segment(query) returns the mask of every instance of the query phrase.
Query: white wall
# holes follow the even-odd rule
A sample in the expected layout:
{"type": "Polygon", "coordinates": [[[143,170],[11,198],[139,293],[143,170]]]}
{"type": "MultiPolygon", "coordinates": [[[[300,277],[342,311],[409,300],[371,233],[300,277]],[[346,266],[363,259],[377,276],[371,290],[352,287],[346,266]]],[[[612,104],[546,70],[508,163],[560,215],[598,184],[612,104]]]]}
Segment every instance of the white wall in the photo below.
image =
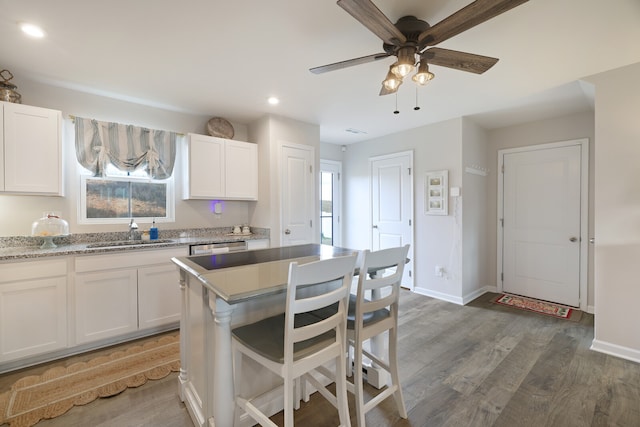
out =
{"type": "MultiPolygon", "coordinates": [[[[276,115],[267,115],[250,124],[248,128],[250,139],[258,143],[259,151],[260,185],[259,202],[249,208],[249,217],[252,224],[270,229],[271,246],[280,246],[282,234],[280,218],[281,218],[281,205],[280,160],[282,144],[289,143],[313,146],[315,159],[314,171],[319,171],[320,151],[320,131],[319,126],[276,115]],[[262,195],[265,185],[269,185],[268,198],[262,195]]],[[[314,208],[315,216],[313,220],[314,229],[317,229],[319,221],[319,185],[317,185],[318,176],[315,172],[316,185],[314,185],[314,208]]],[[[316,232],[316,241],[320,241],[318,232],[316,232]]]]}
{"type": "Polygon", "coordinates": [[[595,85],[596,102],[595,129],[596,142],[595,151],[595,334],[593,349],[617,355],[640,362],[640,334],[637,329],[640,324],[640,311],[637,306],[640,299],[640,121],[638,116],[640,111],[640,86],[637,79],[640,74],[640,63],[593,76],[586,79],[595,85]]]}
{"type": "Polygon", "coordinates": [[[343,246],[357,249],[371,248],[371,234],[369,158],[397,152],[412,150],[414,158],[413,178],[414,182],[414,284],[416,292],[422,293],[457,302],[461,301],[460,264],[460,255],[451,251],[455,249],[454,236],[459,232],[452,212],[447,216],[430,216],[425,214],[425,174],[429,171],[448,169],[449,173],[449,186],[462,186],[460,169],[462,150],[461,144],[462,126],[462,119],[455,119],[360,143],[348,145],[343,158],[343,201],[344,226],[343,231],[343,246]],[[450,273],[441,278],[434,275],[435,264],[442,265],[450,273]]]}
{"type": "MultiPolygon", "coordinates": [[[[594,112],[588,111],[580,113],[498,129],[488,131],[488,156],[489,167],[486,229],[487,233],[487,240],[488,262],[491,267],[489,271],[489,283],[497,287],[497,213],[498,151],[503,149],[527,146],[583,138],[588,138],[590,155],[589,212],[589,236],[584,237],[589,238],[593,236],[594,212],[593,213],[594,199],[593,183],[594,179],[594,149],[595,145],[594,122],[594,112]]],[[[593,251],[590,246],[589,250],[588,295],[587,303],[591,311],[594,304],[593,251]]]]}
{"type": "Polygon", "coordinates": [[[461,295],[467,300],[484,292],[485,287],[489,285],[489,271],[491,267],[488,254],[489,240],[486,227],[487,219],[487,203],[489,183],[489,177],[465,172],[465,167],[470,167],[480,171],[489,170],[488,138],[486,131],[468,119],[464,119],[462,137],[462,192],[460,198],[451,198],[453,212],[458,211],[461,215],[462,241],[462,288],[461,295]]]}
{"type": "MultiPolygon", "coordinates": [[[[30,235],[31,223],[40,217],[44,211],[58,211],[70,222],[70,233],[121,231],[126,230],[126,225],[81,225],[77,223],[78,194],[80,186],[77,164],[75,158],[73,124],[69,118],[70,115],[97,119],[185,133],[191,132],[206,134],[206,124],[210,117],[189,114],[134,104],[109,98],[41,84],[31,81],[22,81],[19,88],[24,104],[54,109],[62,111],[64,120],[64,131],[63,142],[65,197],[23,196],[0,195],[0,236],[30,235]]],[[[176,223],[158,224],[159,228],[188,228],[230,226],[236,223],[248,223],[248,204],[254,202],[225,202],[223,214],[218,218],[212,213],[209,201],[182,201],[182,162],[179,156],[174,171],[176,191],[176,223]]],[[[247,136],[247,126],[234,124],[235,134],[234,139],[244,140],[247,136]]]]}
{"type": "MultiPolygon", "coordinates": [[[[324,160],[342,161],[344,156],[343,155],[342,146],[334,144],[322,143],[320,145],[320,158],[324,160]]],[[[345,150],[347,149],[345,145],[345,150]]]]}

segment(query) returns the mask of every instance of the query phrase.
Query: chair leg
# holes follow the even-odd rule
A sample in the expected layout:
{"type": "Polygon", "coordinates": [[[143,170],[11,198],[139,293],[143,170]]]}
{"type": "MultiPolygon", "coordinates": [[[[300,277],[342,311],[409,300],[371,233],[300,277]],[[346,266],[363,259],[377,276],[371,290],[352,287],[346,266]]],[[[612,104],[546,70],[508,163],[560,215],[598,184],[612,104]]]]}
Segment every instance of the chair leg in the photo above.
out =
{"type": "Polygon", "coordinates": [[[295,394],[294,390],[295,388],[295,379],[291,378],[289,375],[285,375],[284,382],[284,427],[294,427],[294,415],[293,411],[295,394]]]}
{"type": "Polygon", "coordinates": [[[295,411],[300,409],[300,405],[301,395],[303,392],[305,382],[304,378],[299,377],[294,380],[294,407],[295,411]]]}
{"type": "Polygon", "coordinates": [[[363,388],[363,379],[362,360],[363,356],[362,349],[362,343],[356,341],[354,344],[354,389],[357,427],[365,427],[364,395],[363,388]]]}
{"type": "Polygon", "coordinates": [[[350,378],[353,374],[353,355],[352,351],[353,347],[351,344],[351,341],[347,340],[347,350],[346,371],[346,376],[350,378]]]}
{"type": "Polygon", "coordinates": [[[336,387],[336,397],[340,423],[340,427],[350,427],[350,416],[348,408],[348,401],[346,383],[346,375],[344,361],[344,356],[336,358],[336,379],[335,383],[336,387]]]}
{"type": "Polygon", "coordinates": [[[402,392],[402,387],[400,383],[397,356],[397,328],[393,328],[389,330],[389,367],[392,381],[392,385],[396,387],[396,390],[393,395],[400,416],[405,419],[407,418],[407,414],[402,392]]]}

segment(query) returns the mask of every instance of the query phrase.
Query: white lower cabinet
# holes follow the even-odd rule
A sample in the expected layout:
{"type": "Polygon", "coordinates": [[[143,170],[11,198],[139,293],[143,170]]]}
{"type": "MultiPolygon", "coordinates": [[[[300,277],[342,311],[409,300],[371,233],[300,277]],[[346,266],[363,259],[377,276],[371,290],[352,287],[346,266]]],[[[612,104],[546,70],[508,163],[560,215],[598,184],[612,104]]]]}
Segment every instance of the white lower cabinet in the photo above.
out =
{"type": "Polygon", "coordinates": [[[181,297],[179,287],[179,272],[174,263],[168,265],[164,265],[148,267],[138,269],[138,325],[140,329],[162,326],[171,323],[180,321],[181,309],[181,297]]]}
{"type": "Polygon", "coordinates": [[[119,269],[78,274],[75,281],[76,295],[76,342],[80,344],[133,332],[138,329],[137,308],[137,269],[119,269]]]}
{"type": "Polygon", "coordinates": [[[269,239],[257,239],[253,240],[247,240],[247,250],[249,250],[266,249],[270,247],[269,239]]]}
{"type": "Polygon", "coordinates": [[[0,363],[65,348],[68,344],[67,323],[67,284],[68,258],[53,260],[4,263],[0,266],[2,270],[0,277],[0,363]]]}
{"type": "Polygon", "coordinates": [[[75,268],[76,343],[81,344],[156,327],[160,327],[180,320],[180,302],[179,275],[177,267],[169,260],[173,257],[186,255],[186,248],[176,249],[170,249],[77,257],[75,268]]]}

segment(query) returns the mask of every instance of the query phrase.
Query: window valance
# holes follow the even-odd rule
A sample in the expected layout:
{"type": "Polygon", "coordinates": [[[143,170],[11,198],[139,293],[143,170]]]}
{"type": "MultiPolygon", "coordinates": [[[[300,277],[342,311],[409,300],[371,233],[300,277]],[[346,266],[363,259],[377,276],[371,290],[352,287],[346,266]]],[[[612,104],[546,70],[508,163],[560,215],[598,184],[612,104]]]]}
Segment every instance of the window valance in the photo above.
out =
{"type": "Polygon", "coordinates": [[[170,177],[173,171],[176,154],[176,141],[177,133],[109,122],[103,122],[92,119],[75,117],[76,147],[76,158],[81,165],[89,170],[96,176],[104,176],[106,166],[110,163],[120,170],[128,172],[132,172],[143,166],[151,178],[158,179],[165,179],[170,177]]]}

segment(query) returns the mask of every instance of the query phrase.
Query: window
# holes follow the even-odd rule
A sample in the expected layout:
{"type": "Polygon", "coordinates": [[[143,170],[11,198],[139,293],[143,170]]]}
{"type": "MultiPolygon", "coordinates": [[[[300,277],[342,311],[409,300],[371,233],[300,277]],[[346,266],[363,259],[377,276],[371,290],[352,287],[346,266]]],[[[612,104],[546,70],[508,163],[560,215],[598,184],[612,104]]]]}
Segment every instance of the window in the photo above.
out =
{"type": "Polygon", "coordinates": [[[341,163],[325,160],[321,160],[320,167],[320,204],[321,208],[320,215],[320,240],[322,244],[337,245],[341,245],[340,230],[340,179],[341,163]]]}
{"type": "Polygon", "coordinates": [[[162,180],[149,179],[144,170],[139,170],[129,174],[118,170],[111,165],[107,169],[107,178],[95,177],[87,174],[81,176],[81,203],[79,203],[79,223],[105,224],[112,223],[127,223],[131,217],[137,220],[155,220],[159,222],[169,222],[174,220],[173,178],[162,180]]]}

